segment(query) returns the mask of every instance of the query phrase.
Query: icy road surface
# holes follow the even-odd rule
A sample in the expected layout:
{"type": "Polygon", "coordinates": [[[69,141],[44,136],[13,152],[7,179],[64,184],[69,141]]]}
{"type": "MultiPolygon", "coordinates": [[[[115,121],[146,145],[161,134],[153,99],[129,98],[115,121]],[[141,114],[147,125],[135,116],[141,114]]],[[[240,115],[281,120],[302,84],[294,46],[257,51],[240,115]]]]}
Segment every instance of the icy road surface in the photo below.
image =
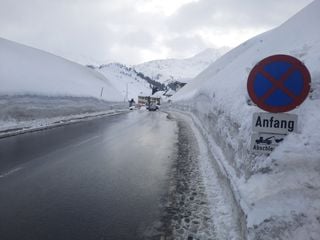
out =
{"type": "Polygon", "coordinates": [[[238,222],[237,210],[223,179],[219,174],[210,160],[205,143],[191,122],[178,114],[168,114],[161,112],[133,111],[134,112],[69,125],[62,127],[0,139],[0,240],[28,239],[55,240],[64,239],[95,240],[112,239],[127,240],[144,239],[148,240],[235,239],[243,239],[238,222]]]}
{"type": "Polygon", "coordinates": [[[176,123],[168,119],[166,114],[159,112],[145,112],[136,111],[132,113],[109,117],[39,132],[21,135],[0,140],[0,240],[17,239],[50,239],[54,240],[63,239],[98,239],[141,239],[144,231],[159,218],[159,207],[160,199],[167,190],[166,178],[167,172],[171,165],[176,145],[176,123]]]}

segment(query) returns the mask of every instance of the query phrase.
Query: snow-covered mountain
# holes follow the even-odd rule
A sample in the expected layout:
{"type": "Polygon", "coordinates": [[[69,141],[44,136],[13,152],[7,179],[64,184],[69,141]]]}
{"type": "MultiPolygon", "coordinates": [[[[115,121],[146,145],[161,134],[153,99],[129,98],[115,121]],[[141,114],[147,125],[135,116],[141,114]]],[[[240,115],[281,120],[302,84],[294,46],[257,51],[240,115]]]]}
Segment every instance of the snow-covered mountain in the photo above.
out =
{"type": "Polygon", "coordinates": [[[107,79],[111,81],[113,86],[122,94],[123,98],[126,101],[133,98],[136,102],[138,96],[141,95],[147,96],[152,94],[152,87],[148,81],[142,75],[138,73],[132,68],[119,63],[109,63],[111,64],[102,65],[99,67],[95,68],[97,71],[104,75],[107,79]]]}
{"type": "Polygon", "coordinates": [[[193,78],[206,68],[230,49],[225,47],[224,48],[214,49],[207,49],[194,56],[190,58],[182,59],[172,59],[156,60],[148,62],[133,66],[136,71],[140,72],[156,81],[166,84],[177,81],[180,82],[187,83],[193,78]]]}
{"type": "Polygon", "coordinates": [[[90,65],[88,67],[96,70],[110,80],[115,87],[122,95],[125,100],[132,98],[136,100],[138,95],[151,95],[152,91],[152,88],[156,88],[160,91],[174,90],[174,92],[198,74],[228,50],[227,48],[222,48],[217,50],[213,49],[207,49],[191,58],[185,59],[176,59],[156,60],[133,66],[127,66],[120,63],[113,63],[101,65],[98,67],[90,65]]]}
{"type": "MultiPolygon", "coordinates": [[[[320,1],[316,0],[279,27],[250,39],[220,58],[183,88],[172,98],[173,103],[181,109],[188,109],[192,113],[196,123],[201,129],[209,143],[211,153],[218,162],[223,176],[228,178],[235,197],[241,207],[242,215],[248,230],[248,239],[288,239],[292,240],[311,239],[320,239],[320,129],[319,125],[320,119],[320,30],[319,26],[320,18],[320,1]],[[269,156],[263,155],[255,155],[250,152],[250,142],[252,131],[252,113],[263,111],[248,103],[247,80],[250,70],[261,60],[274,54],[284,54],[291,55],[301,60],[310,71],[312,80],[311,87],[312,91],[302,105],[290,112],[298,115],[298,133],[290,133],[280,145],[269,156]]],[[[226,227],[225,232],[221,239],[231,239],[233,229],[226,227]]]]}

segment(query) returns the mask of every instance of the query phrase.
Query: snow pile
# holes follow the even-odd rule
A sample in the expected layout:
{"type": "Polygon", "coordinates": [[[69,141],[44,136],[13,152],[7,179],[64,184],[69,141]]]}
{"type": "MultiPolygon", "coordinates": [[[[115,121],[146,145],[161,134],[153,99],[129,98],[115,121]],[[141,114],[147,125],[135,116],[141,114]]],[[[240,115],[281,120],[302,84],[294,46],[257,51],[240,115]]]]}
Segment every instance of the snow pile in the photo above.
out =
{"type": "Polygon", "coordinates": [[[26,95],[59,96],[87,97],[100,98],[102,87],[103,91],[102,99],[108,101],[119,101],[123,100],[118,92],[114,89],[109,81],[100,74],[93,70],[48,53],[0,38],[0,80],[1,86],[0,91],[0,95],[26,95]]]}
{"type": "Polygon", "coordinates": [[[73,99],[69,97],[55,98],[28,96],[20,97],[13,97],[15,98],[4,97],[0,97],[0,138],[17,135],[23,133],[37,131],[41,130],[78,122],[90,120],[102,117],[120,114],[128,111],[127,106],[117,103],[112,104],[104,101],[98,101],[95,99],[91,99],[81,98],[73,99]]]}
{"type": "Polygon", "coordinates": [[[245,214],[249,239],[320,239],[320,130],[319,126],[320,118],[319,108],[320,104],[320,30],[318,26],[320,19],[320,1],[315,1],[279,27],[249,40],[229,52],[219,59],[178,92],[172,99],[176,107],[182,110],[191,112],[194,120],[208,141],[212,154],[218,162],[221,170],[229,179],[235,196],[245,214]],[[304,62],[311,74],[312,80],[312,91],[304,103],[298,108],[290,112],[298,115],[299,133],[290,133],[287,137],[273,153],[268,156],[251,154],[249,150],[250,145],[252,117],[253,113],[263,111],[256,107],[248,104],[248,96],[246,86],[248,74],[258,61],[273,54],[286,54],[294,56],[304,62]]]}
{"type": "Polygon", "coordinates": [[[133,66],[137,71],[142,72],[146,76],[150,77],[155,80],[166,84],[176,81],[187,83],[194,77],[206,68],[217,59],[223,55],[229,49],[224,47],[219,49],[207,49],[201,52],[193,57],[185,59],[174,59],[156,60],[133,66]]]}
{"type": "MultiPolygon", "coordinates": [[[[123,101],[121,94],[117,91],[105,77],[96,71],[45,52],[0,38],[0,133],[17,130],[18,132],[22,129],[32,129],[38,126],[39,121],[49,123],[41,125],[47,125],[54,122],[58,118],[64,117],[71,118],[80,114],[82,116],[91,115],[95,112],[109,111],[110,109],[115,108],[115,102],[123,101]]],[[[118,103],[116,107],[121,108],[128,105],[118,103]]]]}
{"type": "Polygon", "coordinates": [[[139,76],[137,72],[133,69],[124,65],[117,63],[110,63],[112,64],[103,65],[95,69],[99,72],[112,82],[113,86],[122,94],[122,99],[129,100],[133,98],[137,101],[139,95],[146,96],[151,95],[152,91],[147,81],[139,76]]]}
{"type": "Polygon", "coordinates": [[[100,114],[101,112],[120,109],[127,109],[127,104],[107,102],[93,98],[64,97],[62,96],[58,97],[36,96],[0,96],[0,136],[2,132],[10,132],[15,129],[26,128],[32,128],[39,125],[38,122],[53,122],[58,118],[75,118],[79,113],[82,117],[87,116],[91,116],[95,114],[100,114]]]}

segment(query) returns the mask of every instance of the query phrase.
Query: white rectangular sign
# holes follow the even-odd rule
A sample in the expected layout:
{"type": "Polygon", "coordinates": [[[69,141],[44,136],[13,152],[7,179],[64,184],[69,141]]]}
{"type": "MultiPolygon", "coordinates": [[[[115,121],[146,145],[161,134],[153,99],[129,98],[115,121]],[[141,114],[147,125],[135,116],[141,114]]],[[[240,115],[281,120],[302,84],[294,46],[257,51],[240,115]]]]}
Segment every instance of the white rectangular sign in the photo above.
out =
{"type": "Polygon", "coordinates": [[[253,133],[251,139],[251,149],[253,152],[260,153],[271,153],[284,139],[286,135],[281,134],[267,133],[253,133]]]}
{"type": "Polygon", "coordinates": [[[266,133],[270,133],[287,134],[291,132],[297,132],[297,115],[293,114],[277,113],[270,113],[260,112],[258,113],[254,113],[253,116],[252,124],[252,128],[254,132],[266,133]]]}

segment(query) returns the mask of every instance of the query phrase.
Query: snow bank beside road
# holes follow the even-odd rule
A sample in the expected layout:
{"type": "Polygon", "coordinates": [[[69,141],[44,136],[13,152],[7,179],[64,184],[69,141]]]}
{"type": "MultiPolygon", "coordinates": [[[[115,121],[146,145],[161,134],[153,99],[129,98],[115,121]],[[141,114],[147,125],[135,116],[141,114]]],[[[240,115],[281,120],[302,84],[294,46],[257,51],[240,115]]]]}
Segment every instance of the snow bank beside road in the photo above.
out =
{"type": "Polygon", "coordinates": [[[47,128],[80,121],[91,118],[104,116],[117,113],[124,111],[128,111],[126,103],[108,102],[91,98],[67,97],[55,97],[33,96],[0,96],[0,138],[30,131],[47,128]]]}
{"type": "Polygon", "coordinates": [[[319,108],[320,104],[320,30],[318,26],[320,19],[320,1],[315,1],[281,26],[273,30],[260,35],[242,44],[219,59],[175,95],[172,99],[177,108],[192,113],[195,121],[199,125],[211,148],[212,153],[219,162],[220,166],[228,177],[234,193],[247,217],[248,235],[250,239],[320,239],[320,233],[320,130],[319,126],[320,118],[319,108]],[[257,62],[272,54],[285,54],[292,55],[303,61],[311,73],[312,81],[312,92],[303,104],[292,112],[298,115],[298,125],[299,134],[292,133],[285,140],[270,156],[255,156],[249,152],[252,116],[254,112],[262,112],[256,107],[248,104],[249,100],[246,88],[248,74],[257,62]]]}
{"type": "MultiPolygon", "coordinates": [[[[43,122],[47,125],[58,118],[69,118],[75,115],[91,114],[95,112],[107,111],[116,107],[114,102],[124,101],[121,95],[102,74],[88,68],[48,53],[0,38],[0,131],[10,131],[10,129],[32,128],[39,125],[39,121],[43,122]]],[[[118,103],[119,107],[123,108],[124,104],[118,103]]]]}
{"type": "Polygon", "coordinates": [[[88,97],[100,98],[101,90],[103,87],[103,94],[101,99],[108,101],[123,101],[121,95],[113,87],[109,81],[102,75],[91,69],[45,52],[0,38],[0,95],[19,95],[26,94],[31,95],[54,96],[65,96],[88,97]]]}

